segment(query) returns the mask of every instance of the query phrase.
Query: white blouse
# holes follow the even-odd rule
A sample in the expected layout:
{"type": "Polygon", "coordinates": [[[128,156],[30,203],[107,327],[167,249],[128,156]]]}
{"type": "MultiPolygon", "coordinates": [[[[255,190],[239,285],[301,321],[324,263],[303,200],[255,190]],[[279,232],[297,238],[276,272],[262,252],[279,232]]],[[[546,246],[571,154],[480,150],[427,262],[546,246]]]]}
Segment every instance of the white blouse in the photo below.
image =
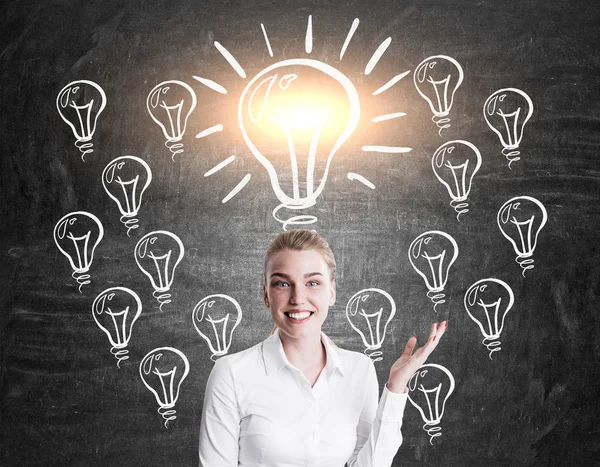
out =
{"type": "Polygon", "coordinates": [[[304,374],[289,363],[283,349],[278,329],[274,334],[262,342],[244,351],[223,357],[216,362],[209,376],[203,406],[199,440],[200,467],[242,466],[247,467],[294,467],[299,466],[322,467],[389,467],[402,442],[401,427],[407,394],[394,394],[385,387],[378,406],[379,387],[373,362],[365,355],[335,347],[323,332],[321,338],[326,350],[326,365],[312,389],[304,374]]]}

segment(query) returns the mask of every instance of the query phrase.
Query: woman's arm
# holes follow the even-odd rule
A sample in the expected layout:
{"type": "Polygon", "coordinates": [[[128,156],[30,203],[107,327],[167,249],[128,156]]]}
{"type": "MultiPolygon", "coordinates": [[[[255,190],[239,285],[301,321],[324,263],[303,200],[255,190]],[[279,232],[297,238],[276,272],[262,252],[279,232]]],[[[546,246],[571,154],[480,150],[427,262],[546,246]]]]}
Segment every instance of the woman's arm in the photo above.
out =
{"type": "Polygon", "coordinates": [[[231,369],[225,358],[216,362],[209,376],[203,405],[199,439],[199,459],[200,467],[232,467],[238,465],[238,460],[240,416],[236,400],[231,369]]]}

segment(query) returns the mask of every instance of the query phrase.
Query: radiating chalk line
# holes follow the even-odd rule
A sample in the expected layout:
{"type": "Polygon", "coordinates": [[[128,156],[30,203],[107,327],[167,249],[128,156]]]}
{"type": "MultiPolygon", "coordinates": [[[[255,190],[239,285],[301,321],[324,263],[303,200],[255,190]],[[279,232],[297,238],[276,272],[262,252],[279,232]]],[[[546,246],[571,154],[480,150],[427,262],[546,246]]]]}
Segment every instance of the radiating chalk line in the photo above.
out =
{"type": "Polygon", "coordinates": [[[227,94],[227,90],[221,85],[209,79],[193,75],[194,80],[195,79],[209,88],[213,90],[222,94],[227,94]]]}
{"type": "Polygon", "coordinates": [[[223,125],[221,124],[217,124],[202,131],[196,135],[197,139],[205,137],[210,135],[216,132],[222,131],[223,129],[223,125]]]}
{"type": "Polygon", "coordinates": [[[360,22],[358,18],[355,18],[349,31],[346,38],[340,53],[340,59],[341,61],[349,44],[355,32],[358,27],[360,22]]]}
{"type": "Polygon", "coordinates": [[[369,75],[373,70],[389,46],[391,42],[391,37],[388,37],[377,49],[372,56],[368,62],[366,66],[364,71],[365,75],[369,75]]]}
{"type": "Polygon", "coordinates": [[[261,27],[265,40],[266,45],[270,56],[273,57],[273,52],[265,28],[263,23],[261,23],[261,27]]]}
{"type": "Polygon", "coordinates": [[[407,153],[413,149],[408,147],[386,146],[362,146],[362,150],[366,152],[392,153],[407,153]]]}
{"type": "Polygon", "coordinates": [[[222,203],[226,203],[227,202],[236,195],[240,191],[244,188],[244,187],[249,181],[251,177],[251,174],[247,174],[238,184],[222,201],[222,203]]]}
{"type": "Polygon", "coordinates": [[[211,169],[204,174],[204,177],[207,177],[217,172],[235,160],[235,155],[233,155],[228,158],[220,163],[216,166],[211,169]]]}
{"type": "Polygon", "coordinates": [[[309,15],[308,20],[306,35],[305,42],[305,49],[306,53],[310,54],[312,51],[313,42],[312,31],[312,15],[309,15]]]}
{"type": "Polygon", "coordinates": [[[375,189],[375,185],[364,177],[358,174],[351,172],[347,173],[347,178],[350,180],[355,180],[360,182],[372,189],[375,189]]]}
{"type": "Polygon", "coordinates": [[[387,114],[375,117],[372,120],[373,123],[376,123],[387,120],[401,117],[406,116],[406,113],[400,112],[395,113],[387,114]]]}
{"type": "Polygon", "coordinates": [[[215,41],[214,44],[217,49],[226,60],[229,63],[239,76],[245,79],[246,78],[246,74],[242,67],[228,50],[224,47],[217,41],[215,41]]]}
{"type": "Polygon", "coordinates": [[[382,93],[388,89],[402,79],[409,74],[411,70],[407,71],[397,75],[390,80],[385,84],[372,93],[374,94],[372,95],[378,95],[382,93]]]}

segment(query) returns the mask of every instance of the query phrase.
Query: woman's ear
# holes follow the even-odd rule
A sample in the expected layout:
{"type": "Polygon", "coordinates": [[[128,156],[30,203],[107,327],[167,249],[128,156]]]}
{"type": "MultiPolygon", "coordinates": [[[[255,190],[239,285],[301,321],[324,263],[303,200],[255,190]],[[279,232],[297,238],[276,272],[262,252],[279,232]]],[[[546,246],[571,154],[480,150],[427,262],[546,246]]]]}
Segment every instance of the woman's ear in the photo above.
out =
{"type": "Polygon", "coordinates": [[[334,281],[333,280],[332,285],[331,296],[329,306],[333,306],[335,302],[336,298],[336,282],[334,281]]]}
{"type": "Polygon", "coordinates": [[[269,308],[270,306],[267,290],[266,284],[263,284],[263,294],[264,302],[266,307],[269,308]]]}

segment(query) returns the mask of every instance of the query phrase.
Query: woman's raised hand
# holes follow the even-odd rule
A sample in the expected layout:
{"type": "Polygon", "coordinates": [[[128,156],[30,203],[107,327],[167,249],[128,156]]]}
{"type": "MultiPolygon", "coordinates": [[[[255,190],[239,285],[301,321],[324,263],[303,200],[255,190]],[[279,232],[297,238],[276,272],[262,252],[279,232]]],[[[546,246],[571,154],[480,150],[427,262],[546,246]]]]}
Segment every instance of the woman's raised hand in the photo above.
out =
{"type": "Polygon", "coordinates": [[[387,387],[391,392],[400,393],[404,393],[409,380],[413,375],[426,360],[436,347],[446,330],[448,325],[448,321],[444,321],[438,325],[438,323],[433,323],[429,337],[425,345],[415,350],[417,340],[415,336],[411,337],[406,345],[403,353],[397,361],[391,366],[387,387]]]}

